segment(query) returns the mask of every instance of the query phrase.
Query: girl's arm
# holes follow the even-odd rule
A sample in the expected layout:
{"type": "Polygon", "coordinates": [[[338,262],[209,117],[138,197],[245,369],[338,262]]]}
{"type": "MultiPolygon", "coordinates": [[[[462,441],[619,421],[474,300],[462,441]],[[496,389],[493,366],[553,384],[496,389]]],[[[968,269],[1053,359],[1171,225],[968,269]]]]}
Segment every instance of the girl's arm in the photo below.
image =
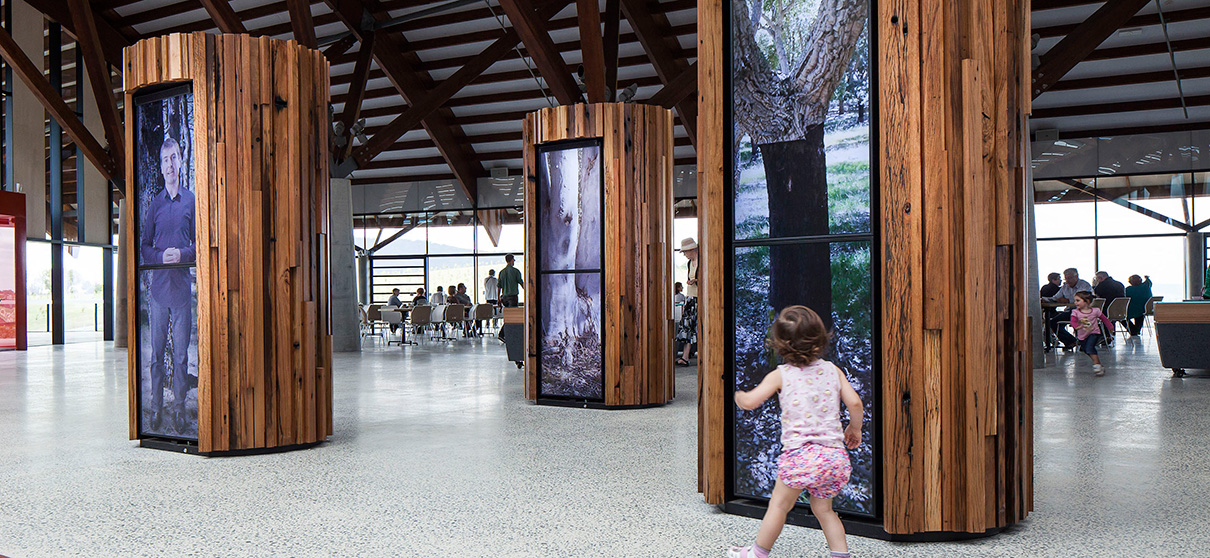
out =
{"type": "Polygon", "coordinates": [[[1077,315],[1078,311],[1076,310],[1072,310],[1070,320],[1070,324],[1073,329],[1078,329],[1080,326],[1079,319],[1077,315]]]}
{"type": "Polygon", "coordinates": [[[861,444],[862,438],[863,412],[863,405],[859,396],[852,387],[844,373],[837,366],[837,372],[840,378],[841,398],[850,414],[850,422],[844,433],[845,445],[850,449],[855,449],[861,444]]]}
{"type": "Polygon", "coordinates": [[[782,379],[779,367],[768,374],[757,387],[750,391],[736,391],[735,398],[736,405],[742,409],[751,410],[758,407],[779,390],[782,384],[782,379]]]}

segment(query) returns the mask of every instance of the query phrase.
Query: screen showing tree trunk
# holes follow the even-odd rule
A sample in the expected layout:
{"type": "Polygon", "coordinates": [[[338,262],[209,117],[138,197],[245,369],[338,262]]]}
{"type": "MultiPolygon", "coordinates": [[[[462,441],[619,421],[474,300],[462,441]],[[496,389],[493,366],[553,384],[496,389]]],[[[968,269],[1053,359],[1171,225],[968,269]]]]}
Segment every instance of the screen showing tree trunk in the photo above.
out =
{"type": "Polygon", "coordinates": [[[604,345],[601,296],[603,284],[602,247],[602,209],[603,179],[601,171],[601,140],[589,140],[538,147],[538,205],[539,233],[537,266],[539,275],[538,298],[540,313],[541,341],[539,367],[540,397],[598,401],[604,400],[603,355],[604,345]]]}
{"type": "Polygon", "coordinates": [[[134,100],[134,187],[135,197],[127,203],[135,204],[138,274],[133,278],[138,285],[137,339],[139,410],[139,433],[141,437],[151,436],[196,441],[198,434],[197,386],[198,382],[197,294],[196,270],[193,96],[188,86],[176,86],[169,89],[138,95],[134,100]]]}
{"type": "MultiPolygon", "coordinates": [[[[735,390],[751,390],[781,362],[765,343],[774,318],[786,306],[803,305],[814,310],[834,334],[824,357],[842,370],[864,402],[863,442],[849,453],[852,476],[833,504],[838,511],[876,516],[875,367],[871,251],[875,245],[871,227],[870,22],[868,0],[732,0],[730,90],[733,124],[731,167],[733,280],[730,287],[734,322],[732,342],[735,390]]],[[[733,408],[733,496],[768,498],[778,477],[778,458],[783,449],[779,403],[775,396],[753,412],[733,408]]],[[[842,424],[849,422],[842,404],[842,424]]]]}

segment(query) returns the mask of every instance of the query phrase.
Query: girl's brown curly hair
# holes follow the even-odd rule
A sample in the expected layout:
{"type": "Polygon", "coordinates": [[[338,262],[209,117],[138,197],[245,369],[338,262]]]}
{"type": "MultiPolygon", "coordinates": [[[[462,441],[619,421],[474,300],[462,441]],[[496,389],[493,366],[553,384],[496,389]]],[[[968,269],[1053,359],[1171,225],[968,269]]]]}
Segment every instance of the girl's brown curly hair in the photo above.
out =
{"type": "Polygon", "coordinates": [[[822,320],[813,310],[799,304],[782,309],[771,329],[771,334],[767,342],[768,347],[774,350],[786,363],[796,366],[805,366],[822,357],[826,350],[831,337],[822,320]]]}

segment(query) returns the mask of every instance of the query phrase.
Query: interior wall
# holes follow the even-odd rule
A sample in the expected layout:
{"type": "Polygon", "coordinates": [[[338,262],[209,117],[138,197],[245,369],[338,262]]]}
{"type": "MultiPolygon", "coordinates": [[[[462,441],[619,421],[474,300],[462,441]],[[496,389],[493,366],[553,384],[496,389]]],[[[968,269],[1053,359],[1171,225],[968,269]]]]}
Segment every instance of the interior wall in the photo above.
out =
{"type": "MultiPolygon", "coordinates": [[[[83,157],[78,157],[77,161],[83,172],[78,174],[77,183],[77,209],[82,225],[80,232],[80,241],[91,243],[108,244],[112,242],[110,227],[109,186],[108,182],[91,162],[83,157]]],[[[97,107],[96,96],[90,80],[82,74],[78,80],[78,88],[82,93],[79,108],[83,113],[83,123],[96,139],[104,141],[105,136],[104,127],[97,107]]],[[[113,102],[111,96],[106,102],[113,102]]]]}
{"type": "MultiPolygon", "coordinates": [[[[13,79],[13,152],[14,158],[12,162],[14,181],[18,190],[26,194],[26,226],[28,239],[44,239],[47,235],[47,202],[45,130],[46,124],[45,110],[32,91],[21,80],[13,79]]],[[[27,2],[15,0],[12,4],[13,19],[12,34],[15,41],[37,69],[45,70],[44,16],[27,2]]]]}

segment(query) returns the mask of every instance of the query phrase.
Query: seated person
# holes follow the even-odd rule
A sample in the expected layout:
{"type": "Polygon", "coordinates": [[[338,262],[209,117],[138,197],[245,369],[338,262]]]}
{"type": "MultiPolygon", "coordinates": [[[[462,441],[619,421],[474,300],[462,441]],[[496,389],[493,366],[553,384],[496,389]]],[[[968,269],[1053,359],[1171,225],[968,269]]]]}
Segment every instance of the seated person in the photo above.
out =
{"type": "MultiPolygon", "coordinates": [[[[402,307],[402,302],[399,297],[400,289],[394,288],[391,295],[388,300],[386,307],[391,308],[398,309],[402,307]]],[[[398,329],[398,324],[391,323],[389,327],[392,334],[398,329]]]]}
{"type": "Polygon", "coordinates": [[[1132,337],[1139,335],[1145,319],[1146,307],[1146,302],[1153,297],[1152,288],[1152,282],[1147,275],[1143,281],[1137,274],[1129,277],[1128,282],[1132,285],[1125,289],[1125,295],[1130,298],[1127,314],[1127,327],[1132,337]]]}
{"type": "Polygon", "coordinates": [[[686,301],[686,296],[683,292],[683,286],[681,282],[674,282],[674,291],[673,300],[674,304],[684,304],[686,301]]]}
{"type": "Polygon", "coordinates": [[[1048,275],[1048,282],[1040,288],[1040,297],[1043,299],[1047,299],[1056,296],[1062,283],[1062,277],[1059,273],[1053,272],[1048,275]]]}
{"type": "MultiPolygon", "coordinates": [[[[1040,288],[1040,299],[1046,302],[1057,294],[1062,283],[1062,275],[1056,272],[1052,272],[1047,276],[1048,281],[1040,288]]],[[[1044,341],[1044,348],[1049,349],[1054,347],[1054,338],[1048,325],[1049,321],[1053,318],[1056,312],[1056,308],[1043,307],[1044,341]]]]}
{"type": "MultiPolygon", "coordinates": [[[[1064,282],[1052,300],[1056,302],[1070,303],[1074,304],[1075,294],[1082,291],[1091,291],[1091,287],[1088,282],[1079,278],[1077,268],[1068,268],[1063,272],[1064,282]]],[[[1050,331],[1057,336],[1065,351],[1073,350],[1077,342],[1076,337],[1066,329],[1071,319],[1071,312],[1070,308],[1063,312],[1057,312],[1049,321],[1050,331]]]]}
{"type": "Polygon", "coordinates": [[[1117,298],[1126,297],[1124,287],[1122,283],[1113,279],[1107,272],[1099,271],[1096,274],[1097,283],[1093,290],[1096,297],[1105,299],[1105,309],[1117,298]]]}
{"type": "Polygon", "coordinates": [[[428,305],[429,302],[426,296],[423,288],[418,288],[412,302],[414,306],[417,305],[428,305]]]}
{"type": "Polygon", "coordinates": [[[437,286],[435,294],[434,292],[430,298],[430,304],[435,305],[439,305],[446,304],[446,298],[443,292],[443,287],[437,286]]]}

